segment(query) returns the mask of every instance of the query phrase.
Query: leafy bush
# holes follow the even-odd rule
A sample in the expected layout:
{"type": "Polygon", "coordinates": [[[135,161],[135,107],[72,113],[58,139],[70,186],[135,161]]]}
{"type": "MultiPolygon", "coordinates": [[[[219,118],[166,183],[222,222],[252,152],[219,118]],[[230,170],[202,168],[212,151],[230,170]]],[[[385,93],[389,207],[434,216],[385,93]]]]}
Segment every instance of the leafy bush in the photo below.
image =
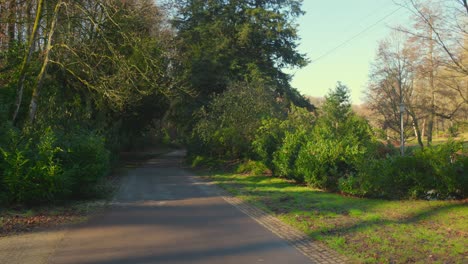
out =
{"type": "Polygon", "coordinates": [[[256,137],[252,145],[257,156],[275,175],[303,181],[303,180],[294,176],[294,162],[297,157],[298,152],[305,139],[307,133],[312,130],[314,124],[315,118],[307,109],[298,107],[291,105],[286,119],[282,120],[275,118],[264,120],[261,127],[257,131],[256,137]]]}
{"type": "Polygon", "coordinates": [[[263,164],[262,162],[250,160],[247,160],[239,165],[236,170],[237,173],[247,173],[255,175],[262,175],[268,172],[269,171],[268,167],[263,164]]]}
{"type": "Polygon", "coordinates": [[[110,153],[105,147],[105,139],[93,132],[85,131],[79,131],[64,136],[63,149],[66,151],[62,152],[61,159],[64,171],[64,175],[70,182],[69,190],[70,194],[73,198],[85,198],[96,195],[96,188],[99,182],[108,172],[110,168],[110,153]]]}
{"type": "Polygon", "coordinates": [[[217,159],[211,157],[196,155],[191,159],[191,166],[192,168],[199,167],[206,167],[211,168],[215,167],[221,163],[221,161],[217,159]]]}
{"type": "Polygon", "coordinates": [[[314,187],[336,191],[338,188],[338,182],[341,177],[346,178],[352,176],[357,172],[359,164],[368,156],[374,154],[376,147],[373,138],[372,130],[366,120],[357,116],[352,112],[349,100],[349,92],[346,86],[339,84],[326,98],[322,111],[310,136],[307,138],[303,148],[299,151],[297,160],[294,164],[296,177],[303,178],[306,183],[314,187]]]}
{"type": "Polygon", "coordinates": [[[274,175],[283,177],[295,180],[299,182],[304,182],[303,175],[296,174],[295,163],[299,153],[304,143],[307,140],[308,134],[307,132],[303,130],[292,132],[287,132],[282,143],[282,145],[273,155],[274,175]]]}
{"type": "Polygon", "coordinates": [[[304,178],[305,182],[311,186],[334,191],[338,190],[338,182],[340,178],[345,178],[350,177],[355,174],[360,166],[370,155],[373,144],[368,142],[358,142],[347,139],[327,139],[315,137],[306,143],[299,153],[298,158],[295,164],[296,168],[296,174],[304,178]]]}
{"type": "Polygon", "coordinates": [[[251,144],[255,137],[255,133],[261,125],[261,120],[266,117],[275,116],[278,110],[278,106],[274,99],[276,99],[270,87],[262,83],[232,83],[225,92],[214,97],[207,108],[201,108],[198,114],[199,120],[194,128],[192,138],[189,147],[189,151],[191,155],[203,155],[226,159],[234,159],[251,156],[251,144]]]}
{"type": "Polygon", "coordinates": [[[8,203],[35,204],[50,201],[63,196],[67,180],[62,174],[63,169],[57,158],[57,154],[62,151],[57,145],[57,139],[51,128],[47,128],[41,133],[29,135],[30,134],[23,135],[18,131],[14,129],[10,129],[8,133],[9,140],[0,149],[2,160],[2,166],[3,175],[2,177],[3,187],[8,196],[8,203]],[[31,144],[36,141],[38,144],[31,144]]]}
{"type": "Polygon", "coordinates": [[[97,183],[109,171],[109,153],[105,148],[103,138],[94,133],[84,131],[74,132],[59,136],[49,127],[42,129],[21,131],[11,126],[4,126],[0,131],[3,140],[0,144],[0,198],[3,203],[31,205],[71,198],[83,198],[96,194],[97,183]]]}
{"type": "Polygon", "coordinates": [[[253,152],[257,155],[254,157],[259,160],[266,166],[271,169],[273,169],[273,153],[277,151],[279,147],[280,147],[284,137],[284,130],[281,126],[282,122],[280,119],[274,118],[270,118],[262,121],[262,124],[259,128],[256,133],[255,139],[252,143],[253,152]]]}
{"type": "Polygon", "coordinates": [[[466,168],[468,164],[468,158],[463,150],[463,145],[459,142],[450,141],[444,144],[425,148],[424,150],[416,150],[411,156],[394,156],[384,159],[380,159],[370,160],[361,166],[357,175],[340,181],[340,190],[346,193],[363,196],[390,198],[435,198],[439,199],[460,197],[461,198],[466,197],[468,193],[468,179],[466,173],[466,168]]]}
{"type": "Polygon", "coordinates": [[[450,137],[456,137],[460,135],[460,129],[459,124],[454,124],[448,128],[448,132],[450,137]]]}
{"type": "Polygon", "coordinates": [[[426,148],[422,150],[416,150],[414,153],[414,157],[424,162],[429,171],[418,183],[419,191],[416,195],[419,196],[425,195],[429,190],[438,197],[444,198],[450,196],[466,197],[468,194],[468,175],[466,171],[468,159],[468,151],[463,146],[463,142],[455,141],[449,141],[446,143],[426,148]]]}

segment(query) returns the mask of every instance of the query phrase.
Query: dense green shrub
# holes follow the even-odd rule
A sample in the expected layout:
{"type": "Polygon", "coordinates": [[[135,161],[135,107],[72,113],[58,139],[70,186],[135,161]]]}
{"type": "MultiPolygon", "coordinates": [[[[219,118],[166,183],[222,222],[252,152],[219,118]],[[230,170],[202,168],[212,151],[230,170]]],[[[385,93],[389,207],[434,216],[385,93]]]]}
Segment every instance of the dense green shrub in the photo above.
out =
{"type": "Polygon", "coordinates": [[[281,146],[273,155],[274,175],[282,177],[295,180],[299,182],[304,182],[304,178],[300,175],[296,174],[295,163],[299,153],[304,143],[306,142],[309,135],[306,131],[302,130],[292,132],[287,132],[284,138],[281,146]]]}
{"type": "Polygon", "coordinates": [[[468,174],[466,170],[468,163],[468,151],[463,146],[463,142],[455,141],[449,141],[446,143],[414,151],[414,157],[424,162],[429,171],[418,183],[415,195],[419,197],[427,195],[428,190],[438,197],[444,198],[450,196],[466,197],[468,194],[468,174]]]}
{"type": "Polygon", "coordinates": [[[276,118],[270,118],[262,121],[262,124],[256,132],[255,139],[252,143],[253,152],[255,153],[255,158],[262,162],[266,166],[271,169],[273,169],[273,153],[277,151],[281,144],[283,140],[285,132],[281,125],[282,121],[276,118]]]}
{"type": "Polygon", "coordinates": [[[96,195],[96,187],[98,184],[108,172],[110,168],[110,153],[105,147],[105,142],[104,138],[93,132],[83,130],[65,135],[63,139],[63,148],[64,150],[61,154],[61,161],[63,165],[64,175],[70,182],[69,190],[70,194],[73,198],[85,198],[96,195]]]}
{"type": "Polygon", "coordinates": [[[106,149],[103,138],[94,133],[85,131],[68,132],[67,134],[59,135],[50,128],[20,131],[12,126],[3,126],[0,130],[1,139],[0,146],[0,202],[11,204],[37,204],[72,198],[82,198],[95,195],[99,180],[109,171],[109,153],[106,149]]]}
{"type": "Polygon", "coordinates": [[[260,82],[245,83],[240,81],[239,83],[232,83],[225,92],[214,97],[208,107],[202,107],[196,116],[200,119],[194,127],[188,150],[190,155],[202,155],[225,159],[234,159],[248,157],[251,155],[251,144],[255,137],[255,133],[261,125],[261,120],[268,117],[273,117],[277,115],[279,106],[275,100],[275,97],[270,87],[260,82]]]}
{"type": "Polygon", "coordinates": [[[259,160],[263,162],[275,175],[294,179],[299,181],[303,181],[302,179],[295,177],[293,166],[299,150],[304,142],[308,132],[312,130],[315,119],[314,115],[306,109],[292,105],[285,120],[281,120],[276,118],[264,120],[262,125],[257,131],[255,141],[252,143],[254,152],[259,160]]]}
{"type": "Polygon", "coordinates": [[[448,198],[462,198],[467,196],[468,192],[468,178],[466,173],[466,169],[468,164],[468,157],[463,150],[463,145],[459,142],[450,141],[444,144],[425,148],[424,150],[415,150],[412,155],[404,156],[392,156],[388,158],[370,160],[362,165],[359,169],[359,173],[353,176],[340,181],[340,191],[355,195],[374,197],[393,198],[424,198],[428,199],[435,198],[441,199],[448,198]]]}
{"type": "Polygon", "coordinates": [[[299,177],[303,177],[306,183],[314,187],[330,190],[337,190],[338,179],[342,177],[348,177],[356,173],[358,164],[363,161],[367,150],[357,145],[348,144],[348,142],[344,141],[325,139],[319,139],[315,141],[311,140],[303,147],[299,153],[298,158],[295,164],[296,168],[296,173],[299,177]]]}
{"type": "Polygon", "coordinates": [[[19,131],[12,128],[8,132],[8,140],[0,147],[0,151],[2,158],[1,170],[3,171],[2,176],[3,189],[8,198],[6,202],[10,203],[35,204],[53,200],[63,196],[66,190],[67,180],[63,173],[63,169],[57,158],[57,154],[62,151],[58,146],[56,137],[51,128],[47,128],[39,133],[25,133],[25,136],[19,131]]]}
{"type": "Polygon", "coordinates": [[[357,116],[352,112],[349,100],[349,92],[346,86],[338,84],[336,88],[330,92],[327,96],[320,115],[313,130],[305,140],[295,163],[293,164],[296,177],[303,179],[308,184],[314,187],[337,191],[339,179],[350,177],[356,173],[359,165],[366,157],[373,154],[376,148],[371,128],[367,121],[357,116]]]}

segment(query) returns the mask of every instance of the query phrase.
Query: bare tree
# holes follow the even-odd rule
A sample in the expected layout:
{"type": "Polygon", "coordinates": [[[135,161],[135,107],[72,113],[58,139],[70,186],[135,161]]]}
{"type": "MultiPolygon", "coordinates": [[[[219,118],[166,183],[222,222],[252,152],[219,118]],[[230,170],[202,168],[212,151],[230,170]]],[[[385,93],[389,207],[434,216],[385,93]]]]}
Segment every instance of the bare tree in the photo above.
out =
{"type": "Polygon", "coordinates": [[[368,105],[379,117],[381,125],[383,129],[389,129],[400,135],[400,144],[403,145],[405,140],[411,135],[411,130],[416,131],[416,135],[418,139],[418,143],[423,147],[419,125],[419,121],[414,104],[414,67],[412,54],[406,43],[406,38],[400,34],[395,33],[380,43],[377,54],[377,58],[373,66],[371,73],[371,79],[368,87],[367,96],[368,105]]]}
{"type": "MultiPolygon", "coordinates": [[[[405,32],[409,37],[409,44],[415,54],[415,95],[418,99],[416,106],[422,114],[423,122],[422,134],[426,133],[428,145],[432,143],[433,134],[436,129],[437,120],[447,119],[453,122],[453,117],[467,104],[468,88],[463,82],[468,76],[466,71],[467,37],[465,33],[465,26],[459,24],[458,18],[449,12],[454,8],[450,9],[444,4],[448,2],[427,2],[423,3],[410,0],[410,8],[414,14],[412,27],[398,30],[405,32]],[[448,30],[448,25],[453,25],[452,30],[448,30]]],[[[468,16],[463,15],[466,20],[468,16]]]]}
{"type": "Polygon", "coordinates": [[[432,1],[410,0],[405,0],[402,5],[408,9],[413,15],[431,31],[431,35],[423,34],[410,28],[400,27],[399,30],[415,37],[428,40],[428,38],[444,52],[446,56],[446,67],[449,67],[465,75],[468,75],[468,68],[461,55],[462,51],[468,51],[468,47],[464,44],[468,36],[468,26],[467,22],[468,16],[468,12],[466,0],[455,0],[436,2],[432,1]],[[434,14],[437,9],[438,15],[434,14]]]}

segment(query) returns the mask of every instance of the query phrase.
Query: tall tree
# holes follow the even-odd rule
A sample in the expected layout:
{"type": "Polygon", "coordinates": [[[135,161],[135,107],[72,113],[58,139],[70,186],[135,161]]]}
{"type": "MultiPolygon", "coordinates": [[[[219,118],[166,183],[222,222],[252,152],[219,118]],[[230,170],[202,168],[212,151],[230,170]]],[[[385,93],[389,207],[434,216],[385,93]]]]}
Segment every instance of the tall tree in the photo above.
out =
{"type": "Polygon", "coordinates": [[[415,93],[419,100],[418,108],[424,113],[424,131],[427,136],[427,143],[431,145],[437,120],[444,119],[452,119],[461,108],[467,103],[466,98],[468,88],[460,83],[460,79],[468,76],[466,70],[466,61],[463,54],[467,52],[465,42],[466,36],[466,20],[463,25],[463,20],[468,18],[460,9],[459,5],[453,6],[454,1],[436,2],[432,1],[422,2],[411,0],[408,7],[413,11],[414,26],[410,29],[400,28],[400,30],[408,34],[410,44],[413,48],[413,52],[417,53],[415,64],[415,93]]]}
{"type": "Polygon", "coordinates": [[[24,88],[26,77],[27,72],[34,48],[34,43],[36,40],[36,36],[39,29],[40,24],[42,17],[42,13],[44,2],[44,0],[38,0],[37,5],[35,20],[33,26],[33,27],[28,43],[28,48],[25,53],[23,61],[21,66],[18,84],[17,87],[17,92],[15,106],[13,113],[12,120],[14,124],[17,120],[17,118],[22,104],[23,98],[24,88]]]}
{"type": "Polygon", "coordinates": [[[415,107],[414,86],[414,53],[408,48],[406,39],[400,34],[394,34],[380,43],[377,54],[376,60],[373,65],[370,76],[371,78],[368,88],[367,95],[367,100],[371,109],[376,112],[380,119],[382,129],[389,129],[397,134],[402,134],[401,145],[409,137],[411,130],[415,130],[419,145],[423,146],[419,124],[420,119],[417,114],[417,108],[415,107]],[[401,128],[403,122],[403,130],[401,128]]]}
{"type": "MultiPolygon", "coordinates": [[[[468,75],[467,63],[463,61],[462,55],[463,51],[468,51],[468,47],[464,43],[468,35],[468,26],[467,22],[468,16],[466,1],[462,0],[435,1],[405,0],[402,5],[416,16],[420,23],[425,25],[431,32],[430,40],[446,54],[444,61],[446,66],[463,74],[468,75]],[[437,16],[434,10],[438,9],[437,16]]],[[[410,28],[401,27],[400,30],[422,39],[428,39],[428,34],[423,34],[410,28]]]]}
{"type": "Polygon", "coordinates": [[[298,35],[294,19],[303,14],[301,7],[301,0],[243,0],[225,1],[221,0],[207,1],[185,1],[177,0],[178,12],[173,21],[178,31],[178,40],[181,59],[180,64],[184,78],[194,90],[201,95],[201,100],[208,99],[210,94],[223,92],[230,81],[238,81],[260,79],[268,81],[277,87],[276,92],[297,104],[304,106],[311,105],[294,89],[289,84],[290,76],[282,70],[287,67],[303,67],[307,62],[305,57],[297,51],[298,35]]]}

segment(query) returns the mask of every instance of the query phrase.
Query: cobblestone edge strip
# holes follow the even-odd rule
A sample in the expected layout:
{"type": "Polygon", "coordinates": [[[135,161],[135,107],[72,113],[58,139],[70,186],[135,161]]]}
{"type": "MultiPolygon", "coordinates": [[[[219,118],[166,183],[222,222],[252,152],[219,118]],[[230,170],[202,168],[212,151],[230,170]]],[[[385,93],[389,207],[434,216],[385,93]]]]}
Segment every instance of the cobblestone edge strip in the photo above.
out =
{"type": "Polygon", "coordinates": [[[329,248],[321,243],[313,240],[306,234],[291,227],[269,213],[242,200],[242,199],[235,197],[228,192],[217,185],[217,184],[206,178],[201,179],[217,188],[216,192],[226,201],[247,215],[279,237],[286,241],[315,263],[334,264],[349,263],[349,260],[345,257],[329,248]]]}

